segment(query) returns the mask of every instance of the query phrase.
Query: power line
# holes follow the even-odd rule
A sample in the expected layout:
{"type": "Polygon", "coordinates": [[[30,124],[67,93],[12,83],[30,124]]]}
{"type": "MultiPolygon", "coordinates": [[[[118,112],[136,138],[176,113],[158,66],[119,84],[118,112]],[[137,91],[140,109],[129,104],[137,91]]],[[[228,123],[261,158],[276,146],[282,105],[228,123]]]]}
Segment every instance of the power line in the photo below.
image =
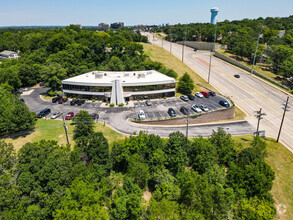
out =
{"type": "Polygon", "coordinates": [[[257,114],[254,116],[258,119],[257,128],[256,135],[259,135],[259,130],[260,120],[264,118],[261,116],[266,116],[266,114],[264,113],[262,113],[262,109],[261,107],[259,111],[255,111],[257,114]]]}
{"type": "Polygon", "coordinates": [[[277,142],[278,144],[280,136],[284,120],[286,112],[290,107],[288,105],[289,100],[289,96],[288,95],[286,103],[284,105],[284,110],[282,118],[280,127],[277,139],[276,143],[277,142]]]}

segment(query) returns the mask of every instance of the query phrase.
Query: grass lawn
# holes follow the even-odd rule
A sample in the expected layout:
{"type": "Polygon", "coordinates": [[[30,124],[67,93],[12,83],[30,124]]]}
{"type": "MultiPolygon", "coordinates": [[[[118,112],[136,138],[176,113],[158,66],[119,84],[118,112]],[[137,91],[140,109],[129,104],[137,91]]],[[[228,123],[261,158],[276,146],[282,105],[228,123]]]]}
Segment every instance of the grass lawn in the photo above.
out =
{"type": "MultiPolygon", "coordinates": [[[[35,142],[39,141],[43,139],[48,140],[56,140],[60,144],[65,144],[67,143],[62,120],[52,120],[38,119],[36,126],[35,131],[30,134],[23,137],[9,138],[5,139],[6,142],[12,143],[18,151],[25,143],[31,142],[35,142]]],[[[108,126],[103,127],[103,123],[95,123],[95,131],[99,131],[103,132],[104,136],[108,139],[109,143],[111,143],[118,139],[122,139],[126,136],[115,131],[108,126]]],[[[71,121],[67,121],[66,123],[68,130],[69,141],[73,147],[74,141],[72,140],[74,125],[71,124],[71,121]]]]}
{"type": "MultiPolygon", "coordinates": [[[[286,149],[282,144],[276,143],[274,139],[266,138],[268,155],[266,159],[267,163],[271,166],[275,173],[275,178],[272,190],[271,192],[276,202],[277,209],[280,209],[277,219],[293,219],[293,174],[292,170],[293,164],[293,154],[286,149]],[[286,210],[286,212],[282,214],[280,213],[286,210]]],[[[240,143],[245,147],[249,147],[253,137],[251,136],[241,136],[237,137],[233,137],[233,139],[240,143]]]]}
{"type": "Polygon", "coordinates": [[[144,52],[151,58],[151,60],[162,63],[166,67],[170,69],[173,69],[177,74],[178,72],[178,76],[177,80],[185,73],[187,72],[191,77],[195,83],[195,87],[193,91],[195,93],[196,91],[205,90],[204,86],[205,87],[217,92],[218,91],[209,84],[201,77],[189,67],[176,57],[164,49],[156,45],[149,44],[145,43],[140,43],[142,44],[144,48],[144,52]]]}

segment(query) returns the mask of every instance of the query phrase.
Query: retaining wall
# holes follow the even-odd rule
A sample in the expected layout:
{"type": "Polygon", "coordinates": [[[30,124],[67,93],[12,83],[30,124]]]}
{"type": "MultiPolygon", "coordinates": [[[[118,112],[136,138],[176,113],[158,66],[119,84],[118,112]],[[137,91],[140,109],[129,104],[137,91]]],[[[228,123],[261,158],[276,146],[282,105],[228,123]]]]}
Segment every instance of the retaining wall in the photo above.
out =
{"type": "MultiPolygon", "coordinates": [[[[231,107],[233,108],[224,109],[199,115],[196,117],[195,118],[189,117],[189,124],[196,124],[203,123],[214,122],[218,121],[225,120],[233,119],[235,116],[235,107],[231,107]]],[[[185,125],[186,121],[186,117],[182,117],[184,118],[178,118],[162,120],[146,121],[136,121],[136,123],[154,125],[185,125]]]]}
{"type": "MultiPolygon", "coordinates": [[[[213,43],[209,42],[202,42],[190,41],[186,41],[186,46],[187,46],[200,50],[211,50],[209,51],[213,50],[213,43]]],[[[226,45],[224,45],[216,44],[215,47],[216,51],[218,49],[226,49],[226,45]]],[[[184,41],[180,41],[176,43],[183,44],[184,41]]]]}

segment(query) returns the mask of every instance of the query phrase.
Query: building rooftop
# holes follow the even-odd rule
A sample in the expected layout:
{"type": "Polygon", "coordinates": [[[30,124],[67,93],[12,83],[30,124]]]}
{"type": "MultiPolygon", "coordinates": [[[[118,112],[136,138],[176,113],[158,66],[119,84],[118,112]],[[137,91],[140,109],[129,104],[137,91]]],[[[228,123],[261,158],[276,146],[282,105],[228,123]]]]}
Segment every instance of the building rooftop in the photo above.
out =
{"type": "Polygon", "coordinates": [[[79,75],[62,81],[63,84],[88,85],[93,86],[111,86],[114,80],[120,80],[123,86],[144,85],[162,84],[169,83],[175,83],[175,79],[167,76],[157,71],[153,70],[148,70],[146,71],[126,71],[128,72],[121,71],[117,72],[107,71],[94,71],[79,75]]]}
{"type": "Polygon", "coordinates": [[[4,55],[8,56],[17,52],[5,50],[1,52],[0,55],[4,55]]]}

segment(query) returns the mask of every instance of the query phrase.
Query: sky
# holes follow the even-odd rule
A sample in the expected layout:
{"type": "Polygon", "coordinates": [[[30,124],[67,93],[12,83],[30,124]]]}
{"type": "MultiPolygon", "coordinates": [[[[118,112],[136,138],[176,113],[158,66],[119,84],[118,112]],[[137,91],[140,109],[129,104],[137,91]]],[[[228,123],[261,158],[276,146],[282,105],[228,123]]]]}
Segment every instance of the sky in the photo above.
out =
{"type": "Polygon", "coordinates": [[[81,24],[84,26],[96,26],[100,23],[105,23],[124,22],[126,27],[138,24],[158,25],[165,23],[174,24],[183,23],[210,22],[210,8],[217,7],[220,9],[218,16],[218,21],[230,20],[241,20],[245,18],[251,19],[261,17],[285,17],[293,15],[293,0],[200,0],[126,0],[34,0],[0,0],[0,26],[60,25],[81,24]]]}

